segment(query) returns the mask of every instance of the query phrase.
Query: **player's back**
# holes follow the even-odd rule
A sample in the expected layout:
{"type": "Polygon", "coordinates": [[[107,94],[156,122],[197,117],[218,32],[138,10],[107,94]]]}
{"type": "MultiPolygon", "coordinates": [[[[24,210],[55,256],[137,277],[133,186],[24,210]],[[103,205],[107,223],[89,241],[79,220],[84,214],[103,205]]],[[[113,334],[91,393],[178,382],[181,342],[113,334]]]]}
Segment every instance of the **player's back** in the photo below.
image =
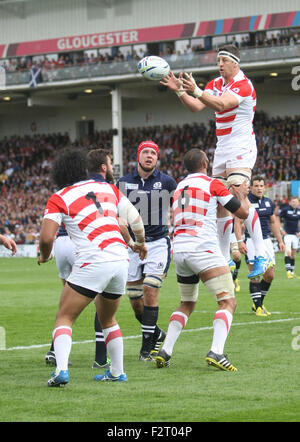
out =
{"type": "Polygon", "coordinates": [[[216,221],[217,217],[217,206],[218,202],[225,204],[232,197],[224,185],[217,180],[200,173],[195,173],[189,175],[179,183],[173,197],[174,233],[174,252],[190,251],[193,252],[207,250],[215,250],[219,247],[218,245],[216,221]]]}
{"type": "Polygon", "coordinates": [[[88,180],[74,184],[59,191],[51,196],[46,207],[46,216],[55,220],[55,213],[57,216],[57,220],[64,223],[67,231],[70,237],[75,244],[76,250],[76,262],[86,262],[90,260],[94,262],[113,261],[127,258],[127,247],[121,234],[117,218],[118,216],[118,207],[120,200],[123,196],[116,187],[104,182],[97,182],[93,180],[88,180]]]}

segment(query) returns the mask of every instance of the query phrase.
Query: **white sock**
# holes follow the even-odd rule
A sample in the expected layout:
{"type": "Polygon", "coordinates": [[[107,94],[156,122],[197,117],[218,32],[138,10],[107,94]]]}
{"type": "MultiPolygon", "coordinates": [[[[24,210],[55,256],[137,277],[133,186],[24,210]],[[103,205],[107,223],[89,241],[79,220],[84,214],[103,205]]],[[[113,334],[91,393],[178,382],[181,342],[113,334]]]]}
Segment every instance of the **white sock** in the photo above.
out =
{"type": "Polygon", "coordinates": [[[170,318],[167,334],[162,348],[170,357],[173,351],[173,348],[181,332],[185,326],[187,322],[188,318],[188,316],[182,312],[178,311],[174,311],[176,312],[173,312],[170,318]]]}
{"type": "Polygon", "coordinates": [[[232,230],[232,226],[233,218],[230,216],[229,216],[221,218],[217,218],[217,229],[219,241],[220,248],[223,255],[226,259],[228,261],[230,257],[230,238],[232,230]]]}
{"type": "Polygon", "coordinates": [[[248,217],[244,220],[245,227],[246,227],[251,238],[252,239],[255,250],[255,256],[265,256],[265,249],[264,244],[261,227],[260,221],[257,213],[254,207],[250,207],[249,209],[249,213],[248,217]]]}
{"type": "Polygon", "coordinates": [[[221,309],[216,312],[214,317],[213,324],[213,339],[211,349],[214,353],[219,354],[224,354],[224,348],[225,344],[231,325],[233,317],[229,311],[225,309],[221,309]]]}
{"type": "Polygon", "coordinates": [[[103,328],[103,333],[108,354],[111,360],[111,366],[110,371],[113,376],[117,376],[121,375],[124,371],[123,370],[123,340],[121,330],[118,324],[115,324],[114,326],[104,329],[103,328]]]}
{"type": "Polygon", "coordinates": [[[68,361],[71,350],[72,344],[72,329],[68,326],[60,326],[55,328],[52,335],[53,339],[54,349],[56,360],[56,371],[58,374],[60,370],[68,370],[68,361]]]}

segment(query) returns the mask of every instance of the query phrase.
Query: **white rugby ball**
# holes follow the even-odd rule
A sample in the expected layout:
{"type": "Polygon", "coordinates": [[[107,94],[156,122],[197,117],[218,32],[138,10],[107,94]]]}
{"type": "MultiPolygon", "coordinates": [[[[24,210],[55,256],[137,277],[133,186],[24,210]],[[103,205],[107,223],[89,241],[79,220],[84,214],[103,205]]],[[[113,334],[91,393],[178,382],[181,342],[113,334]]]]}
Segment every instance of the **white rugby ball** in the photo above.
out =
{"type": "Polygon", "coordinates": [[[140,60],[137,66],[139,72],[145,79],[157,81],[162,80],[165,76],[169,74],[170,67],[166,60],[160,57],[156,56],[148,56],[140,60]]]}

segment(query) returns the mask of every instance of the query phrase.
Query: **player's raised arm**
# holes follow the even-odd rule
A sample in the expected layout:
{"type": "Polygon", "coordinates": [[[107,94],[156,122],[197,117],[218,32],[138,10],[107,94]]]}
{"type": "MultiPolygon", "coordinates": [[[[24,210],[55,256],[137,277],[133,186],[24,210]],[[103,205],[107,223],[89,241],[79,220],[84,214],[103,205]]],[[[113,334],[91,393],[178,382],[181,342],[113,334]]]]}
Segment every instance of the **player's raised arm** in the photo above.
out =
{"type": "MultiPolygon", "coordinates": [[[[165,77],[160,83],[176,93],[180,100],[190,111],[194,112],[198,112],[204,109],[207,106],[199,100],[193,96],[188,94],[186,90],[184,90],[183,85],[183,74],[181,73],[178,79],[171,70],[169,75],[165,77]]],[[[190,73],[194,86],[191,88],[194,89],[196,85],[195,81],[190,73]]]]}

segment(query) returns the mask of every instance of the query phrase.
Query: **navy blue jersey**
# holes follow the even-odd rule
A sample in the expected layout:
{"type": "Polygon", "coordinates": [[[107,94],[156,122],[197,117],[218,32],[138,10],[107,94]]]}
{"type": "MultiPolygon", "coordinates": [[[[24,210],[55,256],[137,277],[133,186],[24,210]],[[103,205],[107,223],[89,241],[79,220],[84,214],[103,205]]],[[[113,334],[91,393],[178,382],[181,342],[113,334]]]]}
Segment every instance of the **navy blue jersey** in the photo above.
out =
{"type": "MultiPolygon", "coordinates": [[[[248,198],[254,208],[255,208],[260,220],[263,238],[264,239],[268,239],[271,235],[270,222],[270,218],[274,213],[274,204],[270,198],[264,196],[260,199],[254,195],[250,191],[248,198]]],[[[248,232],[247,233],[246,237],[249,237],[248,232]]]]}
{"type": "Polygon", "coordinates": [[[130,201],[136,208],[140,214],[144,223],[146,242],[154,241],[168,236],[167,218],[173,193],[177,186],[176,180],[166,174],[161,172],[157,169],[145,180],[139,176],[137,169],[134,169],[134,171],[119,179],[116,185],[120,190],[130,201]]]}
{"type": "MultiPolygon", "coordinates": [[[[105,180],[101,174],[93,173],[94,174],[90,174],[90,178],[96,181],[101,182],[105,182],[105,180]]],[[[64,224],[62,224],[59,228],[57,235],[57,237],[66,236],[68,236],[68,234],[65,228],[64,224]]]]}
{"type": "Polygon", "coordinates": [[[300,209],[300,207],[294,209],[289,205],[279,210],[279,215],[280,217],[283,221],[284,225],[284,229],[287,234],[297,234],[299,231],[300,209]]]}

